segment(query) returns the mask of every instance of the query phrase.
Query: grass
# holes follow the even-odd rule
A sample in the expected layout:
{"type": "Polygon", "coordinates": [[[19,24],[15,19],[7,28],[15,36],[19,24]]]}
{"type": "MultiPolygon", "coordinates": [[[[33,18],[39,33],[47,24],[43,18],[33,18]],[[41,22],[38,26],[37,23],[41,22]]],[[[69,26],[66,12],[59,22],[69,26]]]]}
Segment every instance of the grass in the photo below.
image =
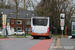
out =
{"type": "MultiPolygon", "coordinates": [[[[31,36],[31,34],[30,33],[26,33],[26,36],[31,36]]],[[[16,34],[11,35],[14,36],[16,36],[16,34]]]]}
{"type": "Polygon", "coordinates": [[[0,35],[0,38],[7,38],[7,36],[4,36],[4,37],[0,35]]]}
{"type": "Polygon", "coordinates": [[[24,36],[14,36],[17,38],[27,38],[24,36]]]}
{"type": "Polygon", "coordinates": [[[31,34],[29,33],[27,34],[25,35],[27,36],[31,36],[31,34]]]}
{"type": "Polygon", "coordinates": [[[12,36],[18,36],[16,34],[12,34],[12,36]]]}
{"type": "Polygon", "coordinates": [[[11,36],[15,36],[15,38],[27,38],[23,35],[24,36],[14,34],[11,36]]]}
{"type": "Polygon", "coordinates": [[[52,37],[59,37],[61,35],[56,35],[52,34],[52,37]]]}
{"type": "Polygon", "coordinates": [[[2,37],[4,37],[0,35],[0,39],[2,37]]]}
{"type": "MultiPolygon", "coordinates": [[[[13,34],[12,36],[15,36],[15,38],[25,38],[27,37],[23,36],[13,34]]],[[[0,35],[0,38],[2,38],[4,37],[0,35]]],[[[5,35],[4,38],[7,38],[5,35]]]]}

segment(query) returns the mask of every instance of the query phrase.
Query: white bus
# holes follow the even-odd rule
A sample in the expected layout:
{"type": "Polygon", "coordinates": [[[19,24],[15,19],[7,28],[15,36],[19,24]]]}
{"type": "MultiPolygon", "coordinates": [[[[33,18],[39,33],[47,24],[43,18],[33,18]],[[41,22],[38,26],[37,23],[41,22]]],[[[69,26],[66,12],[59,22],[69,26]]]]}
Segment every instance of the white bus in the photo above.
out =
{"type": "Polygon", "coordinates": [[[40,37],[46,37],[46,39],[50,39],[51,37],[51,33],[49,31],[49,17],[31,17],[31,37],[32,35],[34,39],[38,39],[40,37]]]}

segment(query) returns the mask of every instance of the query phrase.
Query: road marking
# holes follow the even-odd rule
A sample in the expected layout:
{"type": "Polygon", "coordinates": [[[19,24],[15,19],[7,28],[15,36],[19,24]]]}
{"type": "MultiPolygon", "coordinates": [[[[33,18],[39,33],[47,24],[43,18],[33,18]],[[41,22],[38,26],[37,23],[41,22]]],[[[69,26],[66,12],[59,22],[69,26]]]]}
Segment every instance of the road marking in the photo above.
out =
{"type": "Polygon", "coordinates": [[[0,41],[3,40],[15,39],[17,38],[6,38],[4,39],[0,39],[0,41]]]}
{"type": "Polygon", "coordinates": [[[54,39],[47,39],[43,40],[39,42],[30,48],[29,50],[48,50],[53,40],[54,39]]]}

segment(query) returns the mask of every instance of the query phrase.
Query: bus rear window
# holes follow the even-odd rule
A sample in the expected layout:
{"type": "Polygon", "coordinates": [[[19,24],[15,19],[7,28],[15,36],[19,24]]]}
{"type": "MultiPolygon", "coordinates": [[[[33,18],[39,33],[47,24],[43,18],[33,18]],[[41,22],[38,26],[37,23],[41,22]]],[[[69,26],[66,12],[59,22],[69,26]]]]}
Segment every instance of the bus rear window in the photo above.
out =
{"type": "Polygon", "coordinates": [[[47,26],[48,20],[49,19],[39,19],[33,18],[33,25],[36,26],[36,25],[39,26],[47,26]]]}

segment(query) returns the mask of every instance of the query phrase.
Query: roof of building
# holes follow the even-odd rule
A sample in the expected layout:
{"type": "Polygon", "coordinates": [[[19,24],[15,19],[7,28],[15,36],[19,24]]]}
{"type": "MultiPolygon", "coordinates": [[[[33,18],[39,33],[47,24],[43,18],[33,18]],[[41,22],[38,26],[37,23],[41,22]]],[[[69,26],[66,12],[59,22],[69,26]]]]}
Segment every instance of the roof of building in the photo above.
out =
{"type": "MultiPolygon", "coordinates": [[[[16,9],[0,9],[1,12],[4,12],[2,13],[7,15],[7,18],[16,18],[16,9]]],[[[23,10],[19,9],[19,13],[18,18],[20,18],[21,20],[21,18],[25,19],[26,14],[26,10],[23,10]]],[[[27,18],[30,18],[32,15],[33,13],[35,17],[37,14],[34,12],[36,11],[31,11],[27,10],[27,18]]]]}

